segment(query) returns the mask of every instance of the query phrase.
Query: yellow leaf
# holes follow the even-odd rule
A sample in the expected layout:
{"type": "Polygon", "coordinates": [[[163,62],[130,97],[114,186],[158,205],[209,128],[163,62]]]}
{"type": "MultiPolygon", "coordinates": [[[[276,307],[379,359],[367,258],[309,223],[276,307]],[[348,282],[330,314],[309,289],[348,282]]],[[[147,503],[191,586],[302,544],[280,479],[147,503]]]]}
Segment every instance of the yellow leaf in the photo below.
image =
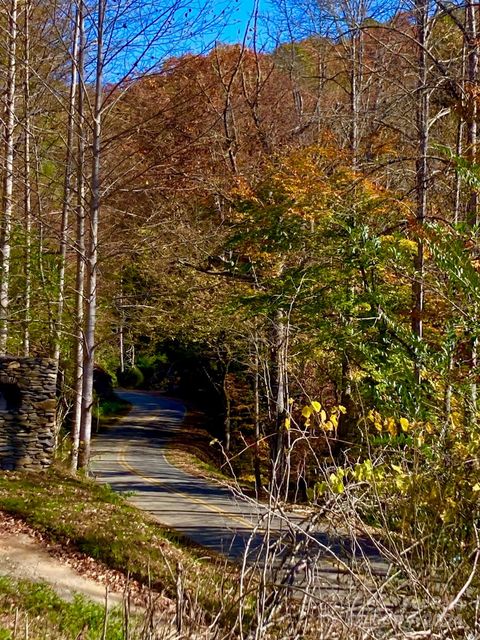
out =
{"type": "Polygon", "coordinates": [[[312,408],[309,406],[305,406],[302,411],[302,416],[306,418],[309,418],[312,414],[312,408]]]}
{"type": "Polygon", "coordinates": [[[382,432],[383,428],[381,422],[375,421],[374,424],[375,429],[380,432],[382,432]]]}
{"type": "Polygon", "coordinates": [[[326,414],[325,410],[321,410],[320,414],[320,418],[322,422],[325,422],[327,417],[326,414]]]}
{"type": "Polygon", "coordinates": [[[342,480],[342,476],[339,472],[339,474],[331,474],[329,478],[329,482],[331,490],[335,493],[339,493],[337,494],[343,493],[344,489],[344,485],[342,480]]]}
{"type": "Polygon", "coordinates": [[[320,402],[316,401],[312,401],[311,405],[313,409],[315,412],[319,412],[321,408],[321,406],[320,402]]]}
{"type": "Polygon", "coordinates": [[[475,492],[480,492],[480,483],[478,482],[472,487],[472,491],[475,492]]]}
{"type": "Polygon", "coordinates": [[[330,421],[334,426],[336,429],[338,426],[338,420],[337,418],[333,413],[330,417],[330,421]]]}
{"type": "Polygon", "coordinates": [[[385,428],[389,433],[393,438],[397,433],[395,426],[395,422],[393,418],[389,417],[384,420],[384,424],[385,428]]]}
{"type": "Polygon", "coordinates": [[[428,434],[433,434],[434,432],[434,428],[432,424],[428,422],[426,422],[425,425],[425,429],[428,434]]]}
{"type": "Polygon", "coordinates": [[[398,476],[395,478],[395,482],[397,489],[403,493],[408,489],[409,485],[409,484],[407,476],[398,476]]]}
{"type": "Polygon", "coordinates": [[[328,431],[332,431],[334,430],[334,426],[331,421],[327,421],[322,425],[325,430],[328,431]]]}
{"type": "Polygon", "coordinates": [[[403,432],[407,432],[409,429],[410,425],[408,420],[407,419],[402,417],[401,419],[400,417],[400,426],[403,432]]]}
{"type": "Polygon", "coordinates": [[[347,413],[347,409],[342,405],[338,405],[338,407],[339,411],[343,414],[346,414],[347,413]]]}
{"type": "Polygon", "coordinates": [[[290,429],[291,425],[291,421],[290,417],[286,417],[288,418],[285,418],[285,427],[288,431],[290,429]]]}

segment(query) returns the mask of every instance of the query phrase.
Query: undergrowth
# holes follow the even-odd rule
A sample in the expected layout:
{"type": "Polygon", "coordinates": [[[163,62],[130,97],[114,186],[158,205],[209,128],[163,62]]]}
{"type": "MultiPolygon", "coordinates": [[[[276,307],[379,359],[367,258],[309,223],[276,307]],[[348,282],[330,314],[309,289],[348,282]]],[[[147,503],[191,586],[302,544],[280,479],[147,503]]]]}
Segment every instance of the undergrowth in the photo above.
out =
{"type": "Polygon", "coordinates": [[[53,589],[46,584],[14,579],[0,576],[0,640],[12,640],[16,637],[45,638],[52,640],[72,640],[81,637],[87,640],[123,640],[125,636],[122,612],[120,607],[110,610],[105,622],[105,608],[76,594],[71,602],[67,602],[58,596],[53,589]]]}
{"type": "Polygon", "coordinates": [[[224,591],[234,589],[235,568],[183,538],[176,532],[170,530],[153,521],[151,517],[127,503],[125,499],[107,486],[97,484],[87,479],[74,478],[56,469],[52,469],[46,474],[0,472],[0,509],[23,520],[55,541],[72,546],[91,557],[102,561],[110,567],[126,573],[140,582],[172,596],[176,595],[179,566],[185,588],[209,616],[216,614],[224,591]]]}

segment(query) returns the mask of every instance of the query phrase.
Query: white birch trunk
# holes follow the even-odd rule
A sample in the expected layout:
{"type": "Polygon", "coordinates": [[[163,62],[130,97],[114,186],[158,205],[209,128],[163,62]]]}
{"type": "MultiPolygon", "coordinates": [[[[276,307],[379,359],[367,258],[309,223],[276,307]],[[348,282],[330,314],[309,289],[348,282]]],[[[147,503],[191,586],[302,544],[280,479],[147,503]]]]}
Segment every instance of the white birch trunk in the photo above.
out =
{"type": "Polygon", "coordinates": [[[83,0],[79,0],[76,18],[79,31],[79,39],[77,67],[79,82],[77,113],[77,191],[76,214],[76,284],[75,307],[75,348],[74,386],[75,392],[73,414],[71,468],[72,472],[77,471],[79,453],[82,413],[83,383],[84,326],[85,255],[85,137],[84,114],[84,51],[85,45],[83,0]]]}
{"type": "Polygon", "coordinates": [[[93,379],[95,355],[95,335],[97,295],[98,237],[101,191],[100,175],[103,87],[103,35],[105,13],[107,0],[99,0],[98,9],[96,71],[93,123],[91,187],[91,199],[89,213],[89,242],[86,258],[87,280],[85,340],[83,366],[83,385],[81,439],[79,461],[80,467],[87,467],[90,457],[93,399],[93,379]]]}
{"type": "Polygon", "coordinates": [[[5,118],[5,169],[3,203],[3,220],[0,252],[1,256],[0,305],[0,354],[5,354],[7,350],[9,303],[9,283],[11,246],[10,242],[12,222],[13,206],[14,160],[15,151],[14,146],[15,113],[16,101],[16,76],[17,72],[16,61],[17,35],[18,30],[17,19],[18,4],[16,0],[11,0],[9,9],[8,24],[8,55],[7,84],[5,118]]]}
{"type": "Polygon", "coordinates": [[[31,290],[32,284],[31,272],[32,226],[31,179],[31,118],[30,77],[31,73],[30,64],[30,20],[31,2],[27,0],[24,9],[24,40],[25,46],[24,61],[24,86],[23,93],[25,116],[24,147],[24,214],[25,236],[25,279],[24,308],[23,345],[23,353],[26,358],[30,355],[31,290]]]}
{"type": "Polygon", "coordinates": [[[79,12],[77,8],[75,18],[71,58],[70,88],[69,93],[66,149],[62,209],[60,239],[60,260],[56,318],[55,328],[53,356],[58,372],[60,357],[65,292],[65,280],[67,248],[69,241],[69,221],[72,197],[72,184],[74,173],[73,167],[74,151],[74,139],[76,100],[78,81],[78,73],[77,69],[79,38],[79,12]]]}

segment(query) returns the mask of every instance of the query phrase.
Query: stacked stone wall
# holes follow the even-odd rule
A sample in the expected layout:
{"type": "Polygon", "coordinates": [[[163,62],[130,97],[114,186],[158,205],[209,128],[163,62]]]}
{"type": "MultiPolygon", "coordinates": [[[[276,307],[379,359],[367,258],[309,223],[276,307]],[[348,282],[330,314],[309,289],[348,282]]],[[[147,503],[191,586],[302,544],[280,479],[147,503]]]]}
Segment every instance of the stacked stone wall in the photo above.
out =
{"type": "Polygon", "coordinates": [[[53,361],[43,358],[24,358],[0,357],[0,470],[41,470],[46,468],[52,463],[55,447],[56,381],[56,369],[53,361]]]}

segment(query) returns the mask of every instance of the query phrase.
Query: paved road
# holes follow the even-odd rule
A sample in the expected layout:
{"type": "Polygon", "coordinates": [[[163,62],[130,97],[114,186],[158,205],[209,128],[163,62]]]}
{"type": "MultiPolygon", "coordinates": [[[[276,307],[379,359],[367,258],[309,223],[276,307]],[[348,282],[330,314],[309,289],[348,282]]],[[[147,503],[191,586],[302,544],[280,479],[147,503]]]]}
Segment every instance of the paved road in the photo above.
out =
{"type": "MultiPolygon", "coordinates": [[[[300,598],[307,591],[323,603],[327,596],[333,605],[344,605],[346,599],[359,615],[361,610],[367,617],[379,605],[372,589],[377,577],[386,576],[388,566],[368,540],[352,543],[349,537],[338,534],[332,537],[319,526],[306,533],[300,519],[288,515],[296,531],[295,543],[287,536],[279,535],[286,524],[276,514],[267,519],[265,507],[249,499],[243,499],[229,490],[193,476],[171,465],[165,457],[165,449],[168,442],[182,426],[186,411],[182,402],[148,392],[130,391],[118,394],[133,404],[132,412],[94,439],[91,470],[100,482],[108,483],[115,491],[128,492],[130,502],[151,513],[160,522],[177,530],[203,546],[224,554],[234,560],[242,558],[248,547],[247,563],[259,562],[261,566],[270,567],[275,584],[297,590],[300,598]],[[275,559],[272,563],[271,546],[265,540],[275,543],[275,559]],[[269,537],[264,535],[266,525],[270,526],[273,535],[269,537]],[[357,571],[360,566],[359,578],[353,578],[351,568],[357,571]],[[362,568],[366,558],[367,576],[362,568]]],[[[380,605],[385,609],[384,596],[380,605]]]]}
{"type": "MultiPolygon", "coordinates": [[[[114,490],[129,493],[129,500],[137,506],[153,514],[160,522],[177,530],[203,546],[224,554],[233,559],[241,558],[248,544],[251,562],[258,557],[258,549],[262,549],[261,555],[267,554],[263,533],[267,525],[273,530],[273,539],[278,539],[280,531],[285,530],[285,522],[277,515],[268,517],[265,507],[250,499],[237,496],[230,490],[191,475],[171,465],[165,457],[165,450],[169,441],[182,426],[187,410],[180,401],[149,392],[129,391],[118,394],[133,404],[129,414],[94,439],[91,471],[100,482],[108,483],[114,490]]],[[[338,577],[338,562],[331,562],[334,557],[345,559],[351,555],[350,541],[339,536],[331,537],[318,526],[309,539],[313,542],[299,559],[292,558],[292,562],[304,563],[306,556],[315,555],[311,562],[329,583],[332,576],[338,577]]],[[[383,572],[385,568],[376,551],[367,542],[356,549],[358,555],[365,556],[383,572]]],[[[289,514],[289,520],[294,523],[300,538],[303,534],[300,519],[289,514]]],[[[288,540],[283,550],[290,560],[292,546],[288,540]]]]}
{"type": "Polygon", "coordinates": [[[255,527],[265,512],[259,504],[247,499],[241,499],[229,490],[193,476],[171,465],[165,457],[165,449],[168,442],[181,427],[186,411],[184,405],[180,401],[141,391],[119,392],[121,397],[132,403],[133,407],[130,413],[94,439],[91,469],[97,480],[110,484],[114,490],[131,493],[129,500],[137,506],[150,512],[161,522],[179,531],[198,543],[234,558],[242,555],[255,527]]]}

